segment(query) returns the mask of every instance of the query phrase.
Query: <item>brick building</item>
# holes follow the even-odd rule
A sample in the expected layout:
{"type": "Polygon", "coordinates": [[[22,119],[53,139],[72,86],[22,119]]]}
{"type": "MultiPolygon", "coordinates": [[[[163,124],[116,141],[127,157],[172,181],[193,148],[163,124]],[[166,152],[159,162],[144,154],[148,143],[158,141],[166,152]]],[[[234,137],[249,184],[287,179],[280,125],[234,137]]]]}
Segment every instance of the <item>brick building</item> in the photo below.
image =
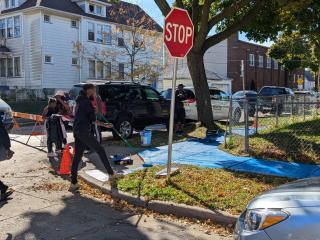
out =
{"type": "Polygon", "coordinates": [[[233,80],[232,88],[234,93],[235,92],[243,89],[243,83],[241,75],[241,59],[244,63],[244,70],[245,88],[248,90],[258,90],[262,87],[268,85],[283,86],[287,86],[286,77],[286,71],[274,60],[268,57],[267,54],[268,49],[267,47],[239,40],[237,33],[228,38],[228,53],[227,76],[233,80]]]}
{"type": "MultiPolygon", "coordinates": [[[[272,59],[267,56],[268,47],[257,44],[251,43],[245,41],[239,40],[238,34],[234,34],[227,39],[212,47],[205,53],[204,60],[209,84],[217,87],[230,93],[243,90],[243,83],[241,75],[241,62],[243,59],[244,65],[244,70],[245,86],[246,90],[254,90],[259,91],[264,86],[283,86],[293,88],[298,88],[294,80],[289,81],[288,73],[276,60],[272,59]]],[[[192,86],[192,83],[188,69],[186,59],[180,61],[178,75],[178,83],[183,83],[188,86],[192,86]]],[[[172,69],[168,68],[164,75],[164,86],[167,87],[171,86],[172,73],[172,69]]],[[[296,79],[304,74],[303,70],[293,72],[291,77],[296,79]]]]}

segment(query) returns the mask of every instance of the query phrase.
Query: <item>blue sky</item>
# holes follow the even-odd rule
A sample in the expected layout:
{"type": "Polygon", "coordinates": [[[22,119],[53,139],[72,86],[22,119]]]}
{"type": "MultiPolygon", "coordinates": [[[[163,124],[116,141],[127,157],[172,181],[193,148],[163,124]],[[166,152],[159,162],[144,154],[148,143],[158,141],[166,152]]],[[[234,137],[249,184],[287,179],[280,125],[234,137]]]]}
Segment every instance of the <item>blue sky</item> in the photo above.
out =
{"type": "MultiPolygon", "coordinates": [[[[163,24],[164,19],[161,12],[155,3],[154,0],[127,0],[125,1],[130,2],[138,4],[154,19],[162,26],[163,24]]],[[[245,34],[240,34],[240,39],[242,40],[249,41],[245,36],[245,34]]],[[[270,46],[271,42],[266,42],[261,45],[270,46]]],[[[170,3],[172,3],[174,1],[172,0],[166,0],[170,3]]]]}

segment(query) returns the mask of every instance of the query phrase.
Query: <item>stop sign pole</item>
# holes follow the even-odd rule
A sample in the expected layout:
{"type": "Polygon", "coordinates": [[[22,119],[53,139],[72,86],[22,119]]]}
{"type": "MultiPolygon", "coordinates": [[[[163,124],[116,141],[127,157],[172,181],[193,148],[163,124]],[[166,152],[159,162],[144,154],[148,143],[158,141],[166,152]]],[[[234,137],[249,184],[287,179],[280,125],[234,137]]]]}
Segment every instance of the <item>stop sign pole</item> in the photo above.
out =
{"type": "Polygon", "coordinates": [[[167,178],[170,179],[171,172],[172,158],[173,131],[174,127],[175,101],[175,95],[176,84],[178,65],[178,59],[186,56],[193,46],[194,27],[190,17],[187,11],[183,9],[177,8],[173,8],[170,12],[165,18],[164,33],[164,42],[170,54],[174,59],[172,89],[171,99],[170,118],[169,128],[168,147],[167,175],[167,178]]]}

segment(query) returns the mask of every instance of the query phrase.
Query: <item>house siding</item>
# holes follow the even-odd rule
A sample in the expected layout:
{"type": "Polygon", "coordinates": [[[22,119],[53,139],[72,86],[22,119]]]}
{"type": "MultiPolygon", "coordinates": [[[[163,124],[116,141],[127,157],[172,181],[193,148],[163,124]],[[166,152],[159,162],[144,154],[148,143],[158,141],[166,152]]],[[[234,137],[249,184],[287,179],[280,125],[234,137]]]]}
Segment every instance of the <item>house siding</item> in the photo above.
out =
{"type": "MultiPolygon", "coordinates": [[[[72,66],[73,48],[73,44],[79,40],[79,28],[71,28],[71,18],[67,18],[49,14],[51,19],[51,23],[47,23],[43,21],[43,18],[41,18],[42,40],[42,50],[41,63],[43,67],[43,88],[53,88],[70,89],[72,85],[80,81],[79,76],[79,66],[72,66]],[[43,62],[46,55],[52,56],[53,62],[49,64],[43,62]]],[[[44,11],[42,15],[46,14],[44,11]]]]}
{"type": "Polygon", "coordinates": [[[25,73],[25,79],[26,87],[32,89],[37,88],[41,88],[42,82],[42,74],[41,53],[41,40],[40,17],[40,12],[28,15],[25,16],[24,33],[24,60],[23,62],[26,70],[25,73]]]}

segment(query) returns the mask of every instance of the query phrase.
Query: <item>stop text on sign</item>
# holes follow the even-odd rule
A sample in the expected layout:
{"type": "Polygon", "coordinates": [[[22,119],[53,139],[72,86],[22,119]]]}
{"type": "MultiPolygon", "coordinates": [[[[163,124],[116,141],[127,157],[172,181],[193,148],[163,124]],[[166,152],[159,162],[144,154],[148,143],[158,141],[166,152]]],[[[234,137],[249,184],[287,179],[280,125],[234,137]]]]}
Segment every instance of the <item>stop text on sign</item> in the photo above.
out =
{"type": "Polygon", "coordinates": [[[191,49],[193,45],[194,31],[194,27],[191,19],[189,15],[187,10],[178,8],[173,8],[165,18],[164,31],[164,43],[168,50],[171,56],[177,58],[184,58],[188,53],[191,49]]]}
{"type": "Polygon", "coordinates": [[[165,28],[166,26],[167,35],[165,35],[165,37],[166,41],[170,42],[172,41],[175,43],[180,42],[178,43],[184,44],[188,44],[190,40],[191,42],[193,39],[193,28],[189,26],[180,25],[176,23],[167,22],[165,28]]]}

